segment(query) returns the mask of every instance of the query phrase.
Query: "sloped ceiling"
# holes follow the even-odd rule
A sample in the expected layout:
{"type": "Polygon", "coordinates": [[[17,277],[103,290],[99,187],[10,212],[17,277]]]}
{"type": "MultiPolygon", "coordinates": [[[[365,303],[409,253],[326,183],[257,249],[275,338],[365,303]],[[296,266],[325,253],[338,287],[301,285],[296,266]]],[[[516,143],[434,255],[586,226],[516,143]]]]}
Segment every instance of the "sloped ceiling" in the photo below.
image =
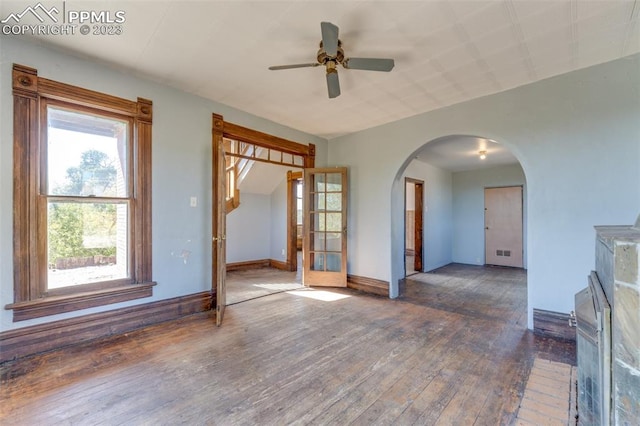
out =
{"type": "Polygon", "coordinates": [[[286,180],[287,171],[292,169],[291,167],[287,167],[271,164],[259,162],[254,162],[249,172],[241,182],[239,186],[241,193],[241,201],[242,199],[242,194],[246,193],[267,195],[272,194],[279,184],[286,180]]]}

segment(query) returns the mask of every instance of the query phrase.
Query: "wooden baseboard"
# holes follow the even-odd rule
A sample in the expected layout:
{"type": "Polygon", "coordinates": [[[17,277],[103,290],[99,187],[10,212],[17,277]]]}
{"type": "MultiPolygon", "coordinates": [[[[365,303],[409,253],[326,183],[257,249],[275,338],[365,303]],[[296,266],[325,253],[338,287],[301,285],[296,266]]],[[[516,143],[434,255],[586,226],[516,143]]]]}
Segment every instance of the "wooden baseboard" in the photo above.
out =
{"type": "Polygon", "coordinates": [[[347,287],[350,288],[366,292],[388,297],[389,295],[389,283],[385,281],[372,278],[365,277],[353,275],[347,275],[347,287]]]}
{"type": "Polygon", "coordinates": [[[534,333],[545,336],[557,338],[570,341],[576,341],[576,328],[569,325],[571,318],[569,314],[555,312],[537,309],[533,309],[533,313],[534,333]]]}
{"type": "Polygon", "coordinates": [[[228,263],[225,270],[230,271],[247,270],[265,268],[271,267],[282,270],[289,271],[291,270],[288,263],[272,259],[262,259],[258,260],[246,261],[240,262],[228,263]]]}
{"type": "Polygon", "coordinates": [[[45,324],[25,327],[0,333],[0,363],[27,356],[37,354],[88,341],[113,335],[121,334],[150,325],[177,319],[184,316],[209,310],[215,305],[215,296],[208,291],[195,294],[164,300],[52,322],[45,324]]]}
{"type": "Polygon", "coordinates": [[[269,259],[262,259],[258,260],[246,261],[240,262],[228,263],[226,266],[226,270],[229,271],[246,270],[264,268],[269,267],[271,262],[269,259]]]}
{"type": "Polygon", "coordinates": [[[278,261],[273,259],[269,259],[269,265],[272,267],[280,270],[289,271],[291,270],[289,264],[285,262],[278,261]]]}

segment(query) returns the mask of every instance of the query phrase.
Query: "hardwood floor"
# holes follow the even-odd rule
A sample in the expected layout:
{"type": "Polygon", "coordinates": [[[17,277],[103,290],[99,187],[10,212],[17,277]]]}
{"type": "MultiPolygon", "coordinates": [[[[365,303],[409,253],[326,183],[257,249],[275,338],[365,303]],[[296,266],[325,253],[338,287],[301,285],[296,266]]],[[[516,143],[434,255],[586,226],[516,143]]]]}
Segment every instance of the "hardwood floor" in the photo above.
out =
{"type": "Polygon", "coordinates": [[[535,336],[526,329],[526,276],[522,270],[451,265],[432,273],[416,275],[406,286],[408,294],[395,301],[346,289],[301,290],[270,295],[227,307],[223,326],[216,329],[213,315],[201,314],[151,327],[119,337],[102,340],[6,364],[1,367],[0,421],[3,425],[46,424],[267,424],[424,424],[481,425],[512,424],[535,356],[573,364],[574,345],[535,336]]]}
{"type": "Polygon", "coordinates": [[[301,272],[287,272],[272,268],[254,269],[233,271],[227,273],[226,288],[227,289],[226,298],[227,306],[272,294],[280,292],[300,289],[305,287],[301,283],[301,272]]]}

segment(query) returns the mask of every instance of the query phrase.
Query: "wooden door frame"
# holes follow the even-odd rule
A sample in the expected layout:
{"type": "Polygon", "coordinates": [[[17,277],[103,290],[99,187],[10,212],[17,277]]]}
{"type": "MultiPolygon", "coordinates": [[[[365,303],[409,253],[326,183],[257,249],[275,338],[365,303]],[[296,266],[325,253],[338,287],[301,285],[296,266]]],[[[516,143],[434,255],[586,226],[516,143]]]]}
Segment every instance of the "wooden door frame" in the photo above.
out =
{"type": "Polygon", "coordinates": [[[224,165],[223,135],[222,131],[224,122],[221,115],[213,114],[212,125],[212,244],[212,299],[211,308],[216,310],[216,325],[220,326],[222,322],[226,305],[226,199],[225,195],[226,189],[226,171],[224,165]],[[212,300],[215,295],[215,304],[212,300]]]}
{"type": "MultiPolygon", "coordinates": [[[[223,115],[212,113],[212,136],[213,156],[212,167],[214,167],[218,158],[216,153],[218,144],[222,144],[224,138],[250,143],[265,148],[303,157],[303,168],[313,168],[315,164],[315,144],[311,143],[307,145],[292,141],[225,121],[223,115]]],[[[226,274],[226,268],[218,268],[220,262],[226,263],[226,235],[218,235],[222,224],[222,228],[226,227],[226,207],[224,191],[218,190],[219,184],[217,171],[212,168],[212,257],[213,261],[212,270],[212,296],[216,298],[216,303],[212,303],[212,308],[224,311],[224,307],[218,307],[218,283],[223,282],[226,274]],[[216,244],[221,241],[221,244],[216,244]]],[[[296,256],[288,255],[289,268],[292,259],[297,260],[296,256]]],[[[288,212],[289,217],[292,212],[288,212]]],[[[224,300],[224,294],[221,299],[224,300]]]]}
{"type": "Polygon", "coordinates": [[[297,182],[303,179],[303,171],[288,171],[287,174],[287,266],[289,271],[297,271],[298,268],[297,255],[297,182]]]}
{"type": "MultiPolygon", "coordinates": [[[[419,272],[423,272],[423,250],[424,246],[423,227],[424,199],[424,181],[412,178],[405,177],[404,191],[405,193],[404,201],[405,221],[404,230],[405,228],[405,241],[404,245],[406,254],[406,228],[407,192],[407,183],[414,183],[414,195],[415,203],[414,226],[414,271],[419,272]]],[[[406,255],[404,255],[405,261],[405,277],[406,275],[406,255]]]]}

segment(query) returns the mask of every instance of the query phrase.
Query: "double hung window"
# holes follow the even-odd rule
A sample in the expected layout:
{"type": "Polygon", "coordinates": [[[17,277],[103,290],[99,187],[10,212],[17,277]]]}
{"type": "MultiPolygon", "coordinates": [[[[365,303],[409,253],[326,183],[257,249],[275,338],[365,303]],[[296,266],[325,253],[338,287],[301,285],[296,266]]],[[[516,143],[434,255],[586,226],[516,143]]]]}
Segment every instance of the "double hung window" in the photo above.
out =
{"type": "Polygon", "coordinates": [[[13,72],[14,114],[14,302],[5,308],[14,310],[14,321],[21,320],[150,296],[153,283],[151,279],[151,132],[152,103],[144,99],[131,101],[38,77],[36,70],[15,64],[13,72]]]}

